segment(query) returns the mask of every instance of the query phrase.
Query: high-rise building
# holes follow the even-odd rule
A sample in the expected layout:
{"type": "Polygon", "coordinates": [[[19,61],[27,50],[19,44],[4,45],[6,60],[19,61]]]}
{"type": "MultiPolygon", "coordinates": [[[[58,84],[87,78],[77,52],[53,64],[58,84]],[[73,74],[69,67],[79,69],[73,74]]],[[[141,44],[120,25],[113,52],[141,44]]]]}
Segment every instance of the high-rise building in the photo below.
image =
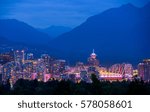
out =
{"type": "Polygon", "coordinates": [[[143,80],[144,78],[144,63],[139,63],[138,66],[138,74],[143,80]]]}
{"type": "Polygon", "coordinates": [[[76,68],[78,71],[82,71],[85,70],[85,67],[83,63],[81,62],[77,62],[76,64],[76,68]]]}
{"type": "Polygon", "coordinates": [[[139,75],[144,79],[142,80],[149,81],[150,79],[150,59],[147,59],[143,60],[143,63],[141,63],[138,65],[138,69],[139,75]]]}
{"type": "Polygon", "coordinates": [[[88,59],[88,65],[91,66],[99,66],[99,59],[98,61],[97,56],[94,51],[93,49],[93,52],[88,59]]]}
{"type": "Polygon", "coordinates": [[[0,72],[0,83],[2,83],[2,74],[0,72]]]}
{"type": "Polygon", "coordinates": [[[6,64],[8,62],[13,61],[13,56],[9,53],[3,53],[5,54],[0,54],[0,64],[6,64]]]}
{"type": "Polygon", "coordinates": [[[16,64],[17,62],[21,63],[24,63],[25,59],[25,54],[24,50],[20,51],[18,49],[15,53],[14,51],[14,56],[16,64]]]}
{"type": "Polygon", "coordinates": [[[0,64],[0,75],[2,72],[3,66],[0,64]]]}
{"type": "Polygon", "coordinates": [[[15,53],[14,49],[10,49],[12,50],[9,52],[11,62],[12,61],[16,60],[15,59],[14,54],[15,53]]]}
{"type": "Polygon", "coordinates": [[[34,59],[33,54],[34,53],[28,53],[27,56],[27,60],[33,60],[34,59]]]}
{"type": "Polygon", "coordinates": [[[51,58],[50,57],[48,54],[42,54],[41,57],[41,59],[43,59],[45,63],[49,63],[51,58]]]}
{"type": "Polygon", "coordinates": [[[66,69],[66,61],[64,60],[56,60],[54,61],[53,62],[51,68],[51,70],[52,74],[56,74],[59,75],[64,73],[66,69]]]}

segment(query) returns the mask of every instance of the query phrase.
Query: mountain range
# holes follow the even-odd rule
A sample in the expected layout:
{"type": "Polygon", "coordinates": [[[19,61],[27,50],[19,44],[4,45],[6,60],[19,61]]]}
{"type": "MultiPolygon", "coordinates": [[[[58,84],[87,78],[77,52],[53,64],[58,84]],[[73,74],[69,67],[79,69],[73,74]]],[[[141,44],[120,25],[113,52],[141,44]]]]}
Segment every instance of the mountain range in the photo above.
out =
{"type": "Polygon", "coordinates": [[[75,62],[76,61],[85,61],[92,51],[92,49],[95,49],[97,55],[100,60],[101,64],[108,65],[108,64],[126,62],[136,64],[140,61],[145,58],[149,58],[150,56],[150,52],[149,48],[150,42],[150,3],[145,6],[141,8],[136,7],[131,4],[127,4],[117,8],[113,8],[105,11],[97,15],[90,17],[82,24],[75,28],[71,31],[60,36],[59,36],[50,42],[50,47],[53,47],[58,50],[65,52],[66,54],[63,55],[63,58],[65,58],[75,62]]]}
{"type": "Polygon", "coordinates": [[[105,11],[101,13],[88,18],[86,21],[77,27],[69,31],[63,31],[66,33],[60,35],[59,31],[55,32],[58,27],[52,27],[44,29],[44,31],[39,31],[38,29],[31,26],[23,22],[13,19],[6,19],[0,20],[0,41],[1,46],[4,43],[8,45],[15,45],[16,43],[21,45],[25,44],[25,46],[31,47],[31,46],[40,50],[40,48],[46,52],[55,56],[63,59],[67,59],[71,64],[77,61],[81,61],[86,62],[92,51],[94,48],[96,54],[102,65],[108,65],[116,63],[128,62],[136,65],[137,63],[146,58],[150,58],[150,52],[149,48],[150,42],[150,2],[148,4],[141,8],[133,6],[132,4],[127,4],[117,8],[112,8],[105,11]],[[53,38],[51,38],[55,35],[49,37],[52,33],[60,36],[53,38]]]}
{"type": "Polygon", "coordinates": [[[15,19],[1,19],[0,22],[0,36],[3,37],[7,38],[10,41],[15,42],[19,42],[28,44],[32,45],[33,44],[48,44],[48,41],[52,40],[50,39],[52,38],[48,35],[44,33],[37,30],[33,27],[23,22],[19,21],[15,19]]]}

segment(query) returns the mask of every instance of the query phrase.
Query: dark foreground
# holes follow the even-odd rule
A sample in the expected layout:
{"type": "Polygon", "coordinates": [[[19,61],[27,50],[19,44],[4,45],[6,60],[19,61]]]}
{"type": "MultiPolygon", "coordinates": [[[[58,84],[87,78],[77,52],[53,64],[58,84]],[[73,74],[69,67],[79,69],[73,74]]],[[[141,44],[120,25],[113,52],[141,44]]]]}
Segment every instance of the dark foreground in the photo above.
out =
{"type": "Polygon", "coordinates": [[[10,84],[8,83],[5,85],[1,84],[0,87],[0,94],[5,95],[150,95],[150,84],[149,82],[145,83],[141,80],[135,80],[131,82],[129,81],[121,81],[123,82],[115,81],[117,82],[101,81],[97,80],[97,78],[93,75],[92,77],[93,83],[89,84],[84,82],[77,84],[70,81],[49,81],[45,83],[43,82],[39,82],[36,80],[30,81],[21,79],[16,82],[13,89],[10,89],[10,84]]]}

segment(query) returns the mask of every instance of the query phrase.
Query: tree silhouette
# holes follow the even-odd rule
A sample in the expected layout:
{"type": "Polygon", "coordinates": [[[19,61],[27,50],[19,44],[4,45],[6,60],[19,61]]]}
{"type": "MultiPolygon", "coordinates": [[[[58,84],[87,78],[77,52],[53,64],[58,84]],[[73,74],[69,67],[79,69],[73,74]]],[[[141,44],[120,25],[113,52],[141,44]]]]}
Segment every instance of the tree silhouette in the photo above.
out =
{"type": "Polygon", "coordinates": [[[98,80],[95,74],[92,74],[91,76],[92,82],[91,86],[92,86],[91,90],[92,88],[92,94],[94,94],[98,95],[102,94],[102,89],[100,81],[98,80]]]}
{"type": "Polygon", "coordinates": [[[133,81],[126,81],[124,80],[120,82],[121,81],[109,82],[111,81],[102,80],[98,80],[98,79],[95,74],[92,74],[91,77],[92,83],[87,83],[83,81],[82,81],[79,83],[75,83],[71,81],[64,81],[66,80],[59,81],[55,80],[51,80],[45,83],[46,82],[39,82],[36,80],[30,80],[32,81],[20,79],[14,84],[14,88],[10,90],[10,86],[9,79],[6,84],[0,84],[0,94],[5,94],[26,95],[145,95],[149,94],[150,96],[150,82],[144,82],[143,80],[139,80],[135,78],[133,81]]]}

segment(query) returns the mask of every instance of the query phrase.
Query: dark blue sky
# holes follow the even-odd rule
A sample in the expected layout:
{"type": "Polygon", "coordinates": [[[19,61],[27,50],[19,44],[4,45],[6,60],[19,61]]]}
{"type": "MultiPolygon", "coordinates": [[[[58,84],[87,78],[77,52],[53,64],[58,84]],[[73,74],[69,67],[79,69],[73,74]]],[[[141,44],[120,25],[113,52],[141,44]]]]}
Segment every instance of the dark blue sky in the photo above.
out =
{"type": "Polygon", "coordinates": [[[122,5],[123,4],[131,3],[135,5],[136,6],[141,7],[145,5],[149,0],[0,0],[0,18],[8,18],[12,19],[12,18],[20,20],[28,23],[36,27],[47,27],[51,25],[60,25],[74,27],[80,24],[85,21],[88,17],[99,13],[107,9],[114,7],[118,7],[122,5]]]}

